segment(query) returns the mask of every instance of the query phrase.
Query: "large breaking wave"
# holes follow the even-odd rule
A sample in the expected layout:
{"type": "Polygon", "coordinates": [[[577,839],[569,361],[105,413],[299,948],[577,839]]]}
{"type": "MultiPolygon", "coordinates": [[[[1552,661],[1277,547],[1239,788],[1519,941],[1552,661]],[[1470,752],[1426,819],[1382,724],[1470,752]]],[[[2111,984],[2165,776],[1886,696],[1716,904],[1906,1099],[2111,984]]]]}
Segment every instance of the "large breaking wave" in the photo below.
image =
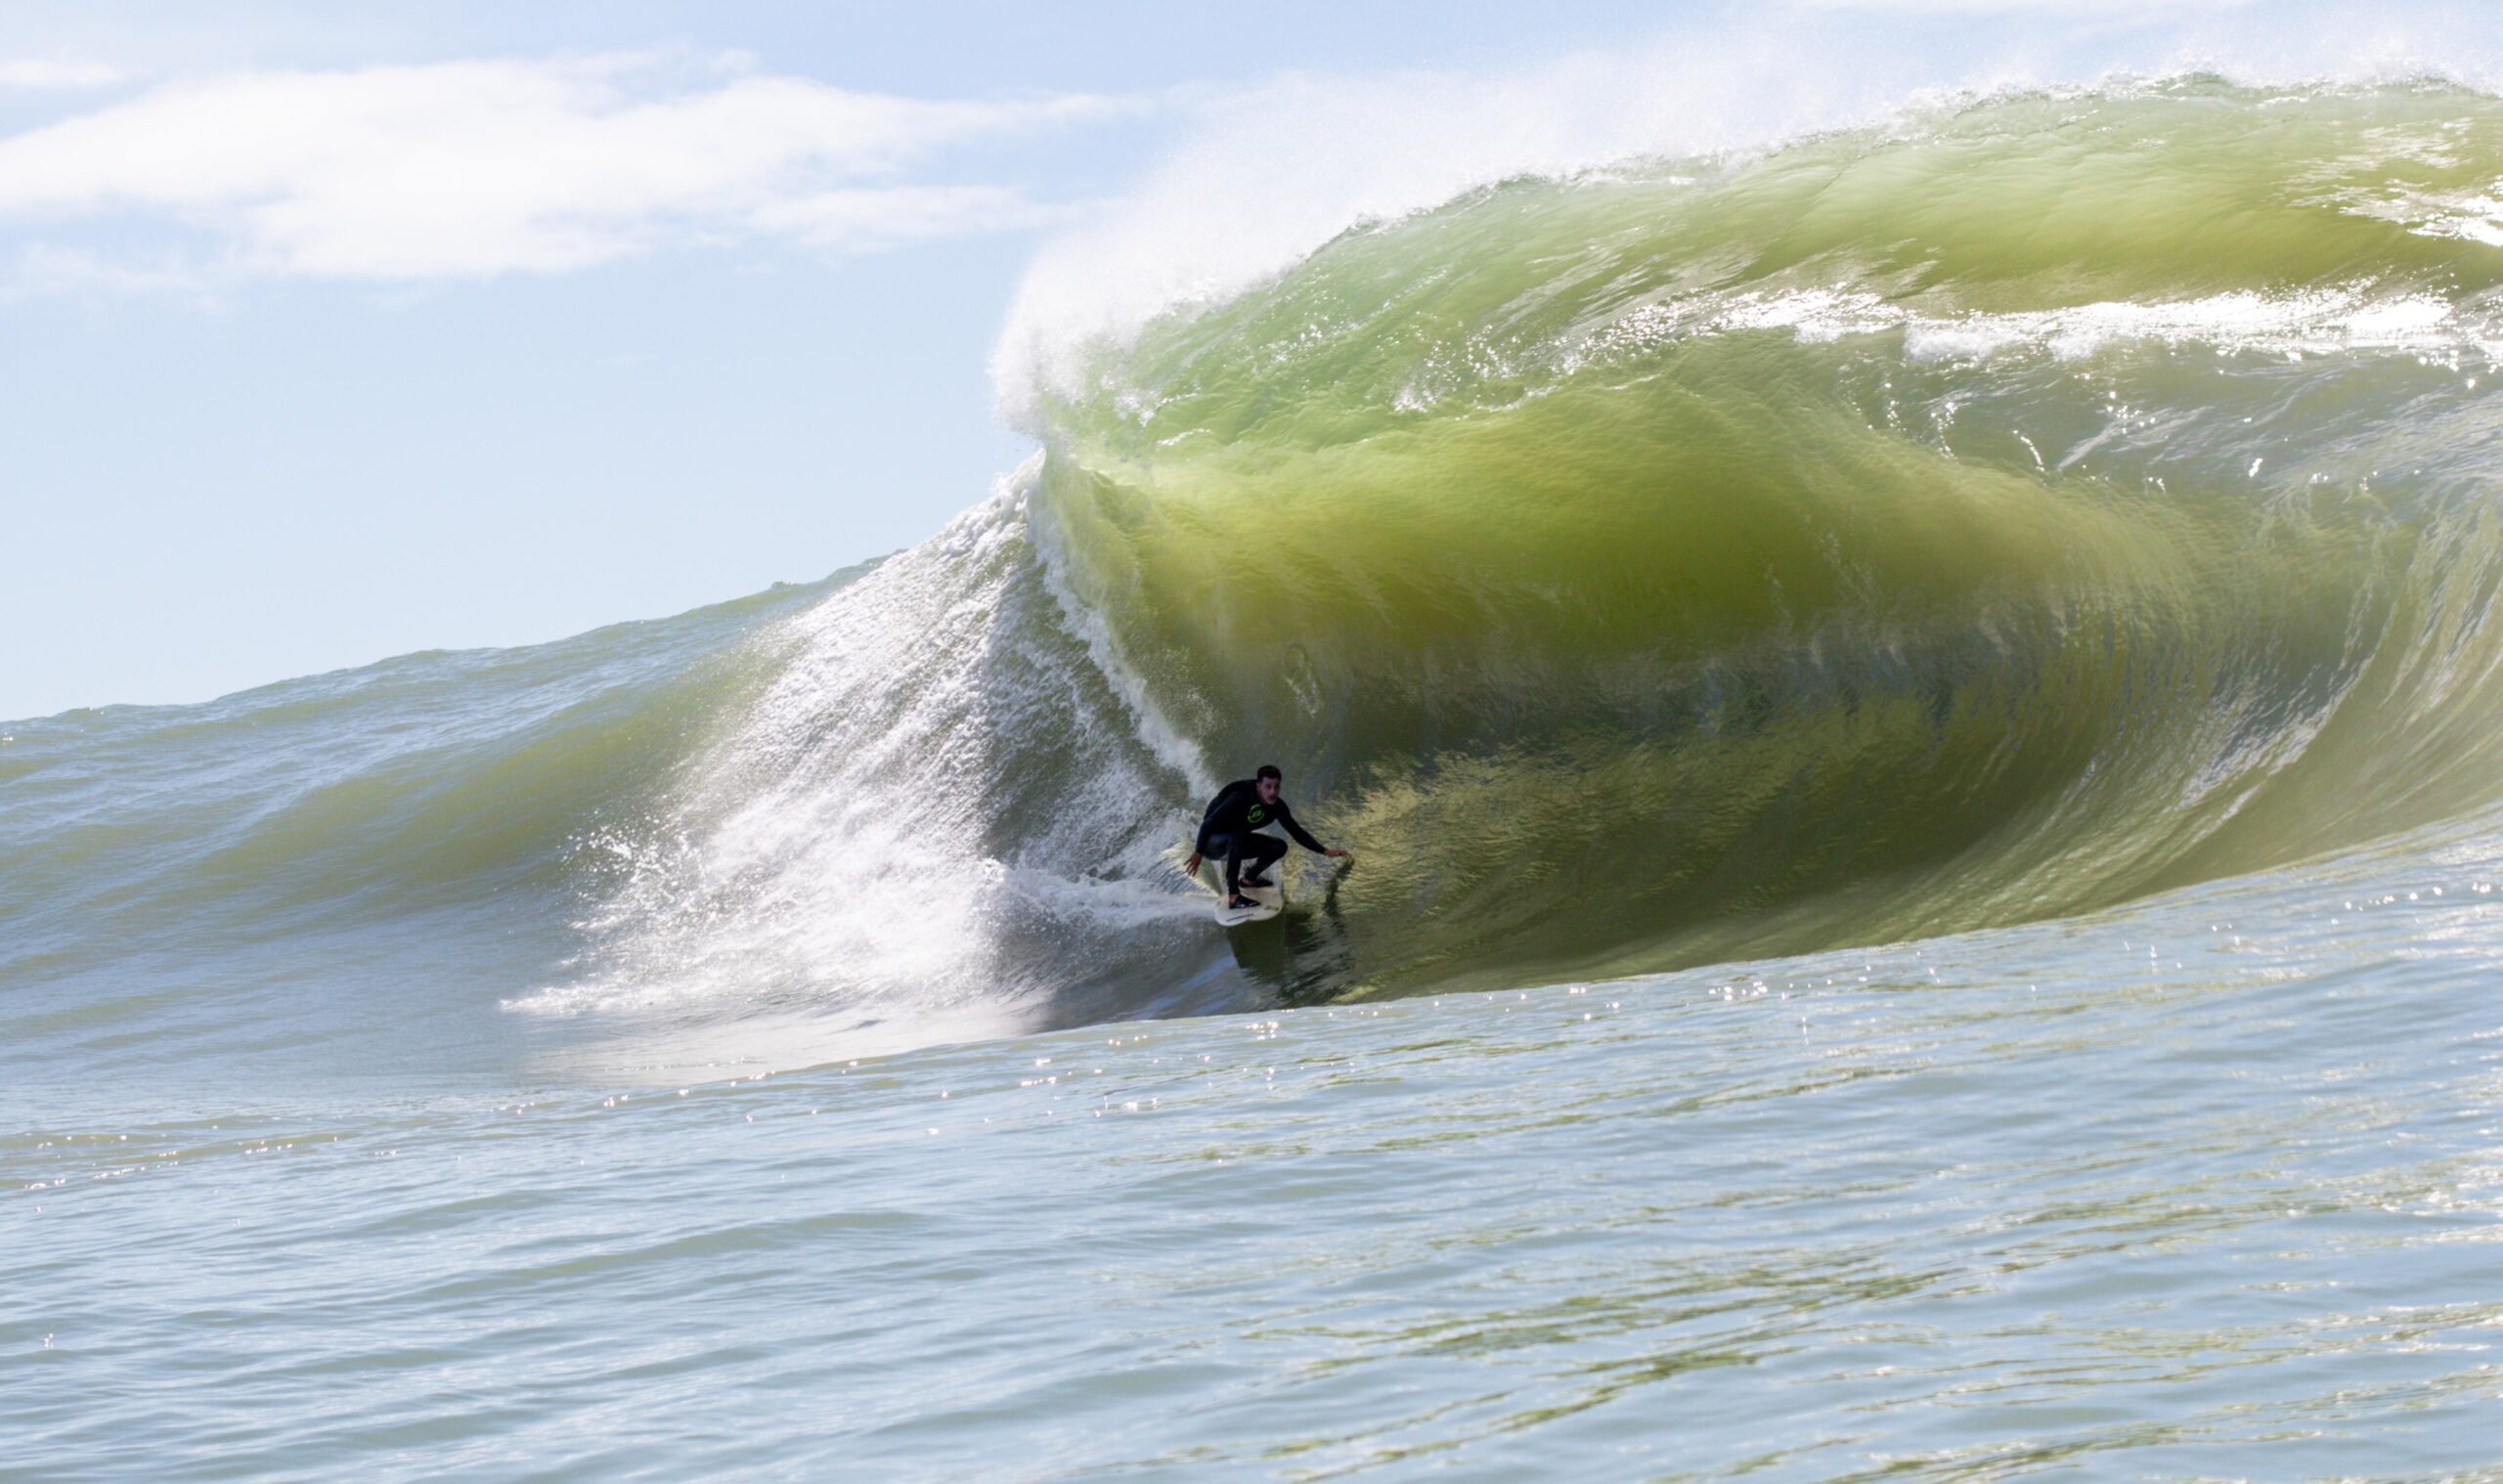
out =
{"type": "MultiPolygon", "coordinates": [[[[645,1010],[673,1026],[760,1017],[908,1039],[1288,999],[1545,982],[2033,921],[2483,812],[2503,787],[2493,348],[2503,335],[2503,100],[2449,82],[2267,89],[2189,77],[1957,99],[1778,146],[1494,181],[1430,209],[1359,222],[1281,270],[1005,364],[1038,456],[942,537],[736,636],[740,676],[668,750],[608,773],[619,793],[538,823],[509,875],[563,883],[566,950],[505,969],[505,1002],[539,1012],[645,1010]],[[1361,857],[1344,877],[1307,876],[1286,922],[1227,937],[1173,869],[1199,802],[1215,781],[1279,762],[1302,814],[1361,857]]],[[[608,756],[655,723],[618,700],[592,744],[579,707],[548,737],[608,756]]],[[[313,882],[329,857],[271,837],[249,870],[313,882]]]]}
{"type": "Polygon", "coordinates": [[[1044,452],[993,503],[811,617],[815,638],[711,794],[736,817],[689,857],[744,895],[617,899],[619,941],[683,966],[685,931],[734,978],[787,971],[794,991],[952,998],[1052,1018],[1301,995],[1539,982],[1990,926],[2092,908],[2184,882],[2264,867],[2486,807],[2498,789],[2491,349],[2503,254],[2503,104],[2444,83],[2267,91],[2196,78],[1968,100],[1744,155],[1651,159],[1487,185],[1433,210],[1358,225],[1265,283],[1064,351],[1019,398],[1044,452]],[[1271,941],[1219,940],[1170,869],[1199,795],[1260,760],[1282,763],[1304,811],[1362,857],[1271,941]]]}

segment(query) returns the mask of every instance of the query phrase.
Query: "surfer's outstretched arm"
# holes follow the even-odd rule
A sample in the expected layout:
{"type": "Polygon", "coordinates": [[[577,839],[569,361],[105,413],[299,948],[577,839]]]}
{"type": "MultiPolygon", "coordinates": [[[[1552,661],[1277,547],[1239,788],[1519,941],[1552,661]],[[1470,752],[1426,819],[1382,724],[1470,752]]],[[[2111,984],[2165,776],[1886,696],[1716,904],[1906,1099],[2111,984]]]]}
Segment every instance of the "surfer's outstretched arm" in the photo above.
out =
{"type": "Polygon", "coordinates": [[[1286,803],[1281,799],[1274,807],[1278,821],[1295,841],[1313,852],[1339,859],[1352,859],[1350,853],[1343,850],[1325,847],[1300,825],[1286,803]]]}

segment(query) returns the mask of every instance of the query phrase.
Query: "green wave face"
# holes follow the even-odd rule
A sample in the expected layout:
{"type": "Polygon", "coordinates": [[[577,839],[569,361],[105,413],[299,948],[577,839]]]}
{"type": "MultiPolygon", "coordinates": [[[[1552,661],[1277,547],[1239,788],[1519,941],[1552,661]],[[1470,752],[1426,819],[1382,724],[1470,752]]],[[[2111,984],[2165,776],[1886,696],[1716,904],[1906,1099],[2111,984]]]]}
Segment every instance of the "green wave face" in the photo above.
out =
{"type": "Polygon", "coordinates": [[[1994,100],[1739,159],[1654,161],[1577,179],[1509,181],[1419,217],[1352,230],[1267,285],[1094,351],[1076,384],[1044,389],[1036,526],[1054,567],[1162,710],[1230,777],[1274,759],[1317,828],[1362,855],[1332,903],[1375,986],[1654,967],[2039,918],[2281,861],[2484,807],[2497,795],[2495,421],[2483,345],[2503,257],[2503,101],[2446,86],[2268,94],[2197,79],[2158,86],[1994,100]]]}

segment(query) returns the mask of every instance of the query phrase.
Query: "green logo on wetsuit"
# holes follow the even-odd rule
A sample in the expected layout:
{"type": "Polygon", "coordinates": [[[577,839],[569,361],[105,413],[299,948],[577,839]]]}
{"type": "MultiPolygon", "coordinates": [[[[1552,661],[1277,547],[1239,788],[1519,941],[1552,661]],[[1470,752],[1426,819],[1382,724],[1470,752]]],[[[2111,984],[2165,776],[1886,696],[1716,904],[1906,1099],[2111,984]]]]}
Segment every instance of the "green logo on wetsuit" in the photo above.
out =
{"type": "Polygon", "coordinates": [[[1250,824],[1256,827],[1265,821],[1265,808],[1257,803],[1250,807],[1246,817],[1250,824]]]}

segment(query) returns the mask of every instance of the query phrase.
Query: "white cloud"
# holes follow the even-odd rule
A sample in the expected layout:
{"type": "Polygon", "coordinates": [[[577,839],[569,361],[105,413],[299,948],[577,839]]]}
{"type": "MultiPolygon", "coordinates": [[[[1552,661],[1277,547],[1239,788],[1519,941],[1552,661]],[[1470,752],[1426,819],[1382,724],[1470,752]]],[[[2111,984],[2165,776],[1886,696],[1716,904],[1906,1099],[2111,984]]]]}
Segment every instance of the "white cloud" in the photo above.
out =
{"type": "Polygon", "coordinates": [[[0,269],[0,299],[79,290],[126,295],[186,288],[198,284],[201,276],[196,264],[159,255],[147,261],[110,259],[88,249],[34,243],[22,247],[6,269],[0,269]]]}
{"type": "Polygon", "coordinates": [[[118,69],[98,64],[76,62],[59,59],[0,60],[0,87],[34,90],[85,90],[110,86],[124,80],[125,74],[118,69]]]}
{"type": "Polygon", "coordinates": [[[733,56],[686,85],[660,58],[607,58],[555,61],[483,61],[341,71],[254,73],[178,84],[0,140],[0,222],[140,221],[206,237],[230,271],[397,281],[575,268],[676,242],[781,239],[840,252],[1031,224],[1051,214],[1013,187],[940,185],[909,179],[909,172],[946,149],[1103,116],[1131,107],[1117,99],[1065,95],[991,101],[933,101],[842,90],[809,80],[755,74],[733,56]]]}

